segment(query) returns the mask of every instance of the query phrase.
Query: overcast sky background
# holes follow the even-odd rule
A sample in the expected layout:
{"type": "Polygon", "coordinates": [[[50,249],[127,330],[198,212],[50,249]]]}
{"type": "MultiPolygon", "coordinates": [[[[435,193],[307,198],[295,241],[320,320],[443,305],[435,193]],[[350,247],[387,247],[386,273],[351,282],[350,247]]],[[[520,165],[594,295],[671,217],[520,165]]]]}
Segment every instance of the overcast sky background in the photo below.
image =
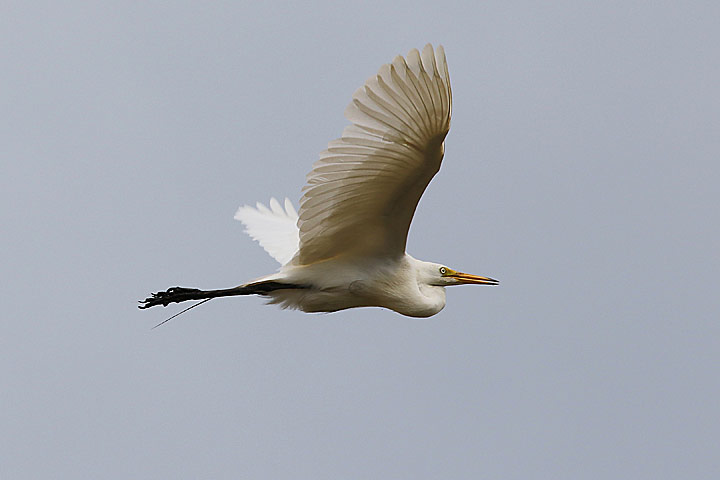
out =
{"type": "Polygon", "coordinates": [[[530,479],[720,479],[720,186],[720,9],[717,2],[321,2],[4,2],[0,10],[0,177],[2,320],[0,339],[0,477],[5,478],[530,479]],[[206,288],[228,287],[276,270],[276,263],[246,236],[232,216],[239,205],[288,195],[296,204],[305,176],[318,154],[346,125],[342,113],[354,90],[392,58],[429,42],[446,48],[454,95],[453,119],[444,165],[421,201],[407,244],[411,255],[502,280],[501,286],[449,288],[447,308],[431,319],[413,319],[375,308],[317,316],[265,306],[259,297],[214,300],[155,330],[150,328],[180,308],[136,310],[136,301],[173,285],[206,288]]]}

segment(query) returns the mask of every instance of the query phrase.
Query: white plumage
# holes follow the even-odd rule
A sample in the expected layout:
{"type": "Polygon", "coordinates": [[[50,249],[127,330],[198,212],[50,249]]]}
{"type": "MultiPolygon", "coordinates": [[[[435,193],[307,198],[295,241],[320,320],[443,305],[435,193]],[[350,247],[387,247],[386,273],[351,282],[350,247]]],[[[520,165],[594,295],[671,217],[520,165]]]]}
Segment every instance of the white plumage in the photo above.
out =
{"type": "Polygon", "coordinates": [[[345,128],[340,138],[331,142],[310,171],[297,214],[288,198],[283,206],[272,197],[269,208],[261,204],[240,207],[234,217],[245,225],[245,231],[282,265],[278,272],[231,289],[206,291],[175,287],[145,300],[142,308],[193,299],[207,299],[219,296],[258,294],[270,297],[270,303],[311,312],[324,312],[364,306],[386,307],[406,315],[422,317],[433,315],[445,307],[445,286],[464,284],[497,284],[497,280],[457,272],[439,264],[419,261],[405,253],[408,230],[418,202],[428,184],[440,167],[444,152],[444,140],[449,130],[452,99],[448,69],[443,48],[427,45],[421,53],[412,49],[405,59],[399,55],[356,91],[344,114],[352,124],[345,128]]]}
{"type": "Polygon", "coordinates": [[[269,203],[270,209],[258,201],[255,208],[250,206],[241,206],[237,211],[234,218],[242,222],[245,226],[245,232],[262,246],[265,250],[269,254],[282,265],[288,263],[297,252],[299,247],[299,231],[297,227],[298,215],[290,200],[285,197],[284,208],[275,198],[271,198],[269,203]]]}
{"type": "MultiPolygon", "coordinates": [[[[421,56],[417,50],[410,50],[407,62],[399,55],[391,64],[385,65],[356,92],[344,115],[354,123],[344,129],[341,139],[331,141],[307,177],[307,184],[303,189],[298,223],[300,244],[294,264],[305,265],[340,255],[402,255],[405,251],[407,233],[417,204],[428,183],[439,169],[443,154],[443,141],[450,128],[451,98],[449,75],[442,46],[437,49],[437,62],[431,45],[426,45],[421,56]]],[[[245,224],[247,232],[275,258],[281,260],[263,242],[270,242],[275,233],[268,227],[273,224],[259,219],[279,218],[282,214],[273,210],[271,201],[272,216],[261,203],[257,208],[242,206],[234,217],[245,224]],[[253,216],[249,212],[261,214],[253,216]]]]}

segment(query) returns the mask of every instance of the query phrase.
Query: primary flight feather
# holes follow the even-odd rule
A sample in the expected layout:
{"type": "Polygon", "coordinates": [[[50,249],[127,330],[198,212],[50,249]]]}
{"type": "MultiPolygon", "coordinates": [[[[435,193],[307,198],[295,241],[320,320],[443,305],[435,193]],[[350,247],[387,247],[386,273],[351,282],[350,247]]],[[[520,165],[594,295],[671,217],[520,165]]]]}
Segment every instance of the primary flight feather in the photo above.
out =
{"type": "Polygon", "coordinates": [[[218,290],[204,290],[176,287],[154,294],[142,302],[141,308],[191,300],[208,300],[215,297],[256,294],[268,297],[272,303],[309,312],[329,312],[361,306],[385,307],[407,316],[424,317],[434,315],[445,306],[445,286],[464,284],[497,285],[497,281],[491,278],[461,273],[439,264],[416,260],[405,252],[408,230],[418,202],[428,184],[440,167],[444,152],[444,140],[449,130],[452,99],[448,69],[443,48],[426,45],[421,54],[413,48],[405,58],[398,56],[355,92],[344,116],[353,123],[346,127],[340,138],[331,142],[308,174],[298,213],[287,198],[283,205],[273,198],[269,208],[259,203],[256,208],[245,206],[239,208],[235,217],[245,225],[246,232],[283,266],[278,272],[233,288],[218,290]]]}

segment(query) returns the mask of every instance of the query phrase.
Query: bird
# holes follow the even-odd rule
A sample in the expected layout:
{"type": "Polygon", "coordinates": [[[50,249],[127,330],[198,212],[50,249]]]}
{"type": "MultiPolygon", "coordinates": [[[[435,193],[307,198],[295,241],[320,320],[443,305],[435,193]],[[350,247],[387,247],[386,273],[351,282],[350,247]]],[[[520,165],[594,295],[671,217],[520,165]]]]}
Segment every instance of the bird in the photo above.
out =
{"type": "Polygon", "coordinates": [[[452,92],[444,47],[427,44],[422,51],[413,48],[405,57],[398,55],[355,91],[344,115],[351,123],[345,127],[340,138],[330,142],[308,173],[297,212],[287,197],[282,205],[273,197],[268,205],[241,206],[234,217],[245,225],[245,231],[281,265],[278,271],[232,288],[215,290],[175,287],[156,293],[140,302],[139,309],[193,300],[203,300],[181,313],[213,298],[244,295],[261,295],[273,304],[310,313],[333,312],[356,307],[381,307],[409,317],[431,317],[446,306],[446,287],[465,284],[480,285],[499,285],[494,278],[458,272],[443,264],[418,260],[406,253],[407,234],[417,205],[428,184],[440,168],[451,118],[452,92]]]}

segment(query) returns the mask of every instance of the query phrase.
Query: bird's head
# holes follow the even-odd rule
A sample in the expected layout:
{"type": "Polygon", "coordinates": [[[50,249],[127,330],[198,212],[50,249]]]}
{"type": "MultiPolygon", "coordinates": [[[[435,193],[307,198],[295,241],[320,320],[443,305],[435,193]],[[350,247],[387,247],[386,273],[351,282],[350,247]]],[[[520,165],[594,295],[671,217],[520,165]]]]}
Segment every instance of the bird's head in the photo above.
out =
{"type": "Polygon", "coordinates": [[[458,272],[443,265],[437,264],[431,264],[428,269],[428,273],[430,277],[430,284],[444,287],[449,286],[470,284],[483,285],[498,285],[500,281],[487,277],[479,276],[471,274],[458,272]]]}

